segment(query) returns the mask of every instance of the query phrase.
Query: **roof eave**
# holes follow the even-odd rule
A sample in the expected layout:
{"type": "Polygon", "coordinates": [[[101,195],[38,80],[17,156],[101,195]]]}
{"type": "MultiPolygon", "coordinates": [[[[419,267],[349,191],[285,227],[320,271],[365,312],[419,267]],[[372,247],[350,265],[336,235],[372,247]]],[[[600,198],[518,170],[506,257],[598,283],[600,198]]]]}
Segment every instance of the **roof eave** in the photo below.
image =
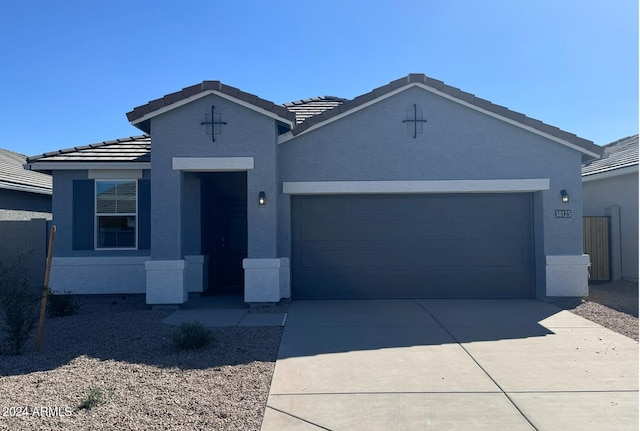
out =
{"type": "Polygon", "coordinates": [[[128,162],[120,161],[102,162],[80,161],[45,161],[39,162],[35,161],[30,163],[25,164],[25,168],[30,170],[39,171],[70,170],[106,169],[119,170],[130,170],[134,169],[139,170],[146,170],[151,169],[151,162],[128,162]]]}
{"type": "Polygon", "coordinates": [[[618,167],[612,169],[608,169],[585,174],[582,175],[582,183],[598,180],[626,175],[639,172],[639,167],[637,162],[630,165],[618,167]]]}
{"type": "Polygon", "coordinates": [[[48,195],[52,195],[52,189],[26,185],[22,184],[12,183],[0,181],[0,189],[10,190],[40,194],[48,195]]]}

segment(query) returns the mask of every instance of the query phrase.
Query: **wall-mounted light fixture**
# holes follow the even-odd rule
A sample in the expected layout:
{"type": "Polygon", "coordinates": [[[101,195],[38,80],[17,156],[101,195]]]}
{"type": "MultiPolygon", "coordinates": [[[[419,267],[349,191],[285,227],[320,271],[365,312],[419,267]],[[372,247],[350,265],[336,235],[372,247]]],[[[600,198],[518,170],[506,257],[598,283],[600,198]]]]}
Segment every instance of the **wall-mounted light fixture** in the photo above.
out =
{"type": "Polygon", "coordinates": [[[568,203],[569,201],[569,195],[565,189],[563,189],[560,191],[561,199],[562,203],[568,203]]]}
{"type": "Polygon", "coordinates": [[[259,193],[258,202],[260,206],[265,205],[266,201],[265,191],[260,191],[259,193]]]}

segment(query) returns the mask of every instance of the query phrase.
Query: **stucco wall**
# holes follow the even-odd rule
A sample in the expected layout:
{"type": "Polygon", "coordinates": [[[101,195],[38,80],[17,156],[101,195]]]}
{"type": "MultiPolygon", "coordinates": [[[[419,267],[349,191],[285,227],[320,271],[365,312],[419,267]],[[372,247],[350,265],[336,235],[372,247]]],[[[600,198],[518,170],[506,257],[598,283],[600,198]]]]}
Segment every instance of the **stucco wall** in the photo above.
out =
{"type": "Polygon", "coordinates": [[[32,218],[42,218],[51,219],[52,203],[52,199],[51,195],[23,192],[15,190],[0,189],[0,220],[28,220],[32,218]]]}
{"type": "Polygon", "coordinates": [[[639,191],[638,182],[638,172],[591,181],[583,183],[584,216],[603,216],[608,215],[606,209],[615,206],[620,207],[620,253],[622,277],[634,279],[638,279],[638,195],[639,191]]]}
{"type": "Polygon", "coordinates": [[[199,238],[200,217],[188,207],[192,204],[176,205],[183,193],[192,194],[197,185],[184,173],[172,169],[172,158],[177,157],[254,157],[254,168],[247,172],[247,185],[248,257],[276,257],[277,246],[276,223],[277,194],[275,165],[277,129],[275,120],[241,105],[213,95],[209,95],[184,106],[153,118],[151,128],[153,146],[152,159],[153,172],[152,181],[152,234],[153,240],[152,259],[181,260],[185,254],[195,252],[199,238]],[[205,133],[206,127],[202,124],[213,103],[227,125],[221,125],[222,135],[215,135],[215,142],[205,133]],[[269,204],[264,206],[258,206],[257,199],[260,191],[265,191],[269,204]],[[188,230],[180,227],[189,226],[188,230]]]}
{"type": "MultiPolygon", "coordinates": [[[[582,253],[582,206],[580,169],[582,156],[579,152],[416,87],[407,90],[339,120],[279,145],[279,167],[281,181],[418,180],[549,178],[550,190],[541,192],[535,199],[534,220],[536,232],[543,232],[542,238],[537,235],[536,249],[545,248],[535,254],[539,259],[544,255],[577,255],[582,253]],[[423,134],[418,134],[416,139],[403,121],[415,102],[422,111],[426,121],[423,134]],[[572,219],[555,219],[554,209],[572,209],[572,219]],[[569,204],[561,204],[560,189],[566,189],[572,197],[569,204]]],[[[279,227],[282,233],[279,251],[281,256],[290,257],[290,209],[286,195],[280,210],[279,227]]]]}

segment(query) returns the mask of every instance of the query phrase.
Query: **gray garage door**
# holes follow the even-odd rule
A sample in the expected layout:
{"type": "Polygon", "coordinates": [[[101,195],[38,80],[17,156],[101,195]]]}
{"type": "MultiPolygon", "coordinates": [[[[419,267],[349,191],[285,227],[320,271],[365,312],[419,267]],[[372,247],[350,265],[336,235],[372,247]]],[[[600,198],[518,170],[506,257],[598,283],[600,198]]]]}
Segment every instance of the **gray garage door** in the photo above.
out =
{"type": "Polygon", "coordinates": [[[293,297],[299,299],[365,298],[529,298],[534,297],[532,251],[531,194],[452,194],[448,195],[372,195],[292,196],[292,245],[293,297]]]}

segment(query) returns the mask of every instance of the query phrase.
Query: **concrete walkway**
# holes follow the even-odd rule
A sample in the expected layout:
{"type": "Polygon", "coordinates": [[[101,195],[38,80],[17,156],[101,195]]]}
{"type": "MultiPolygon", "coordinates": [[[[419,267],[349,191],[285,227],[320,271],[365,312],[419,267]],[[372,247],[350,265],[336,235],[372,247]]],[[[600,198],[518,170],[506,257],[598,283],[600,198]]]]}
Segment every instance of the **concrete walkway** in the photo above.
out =
{"type": "Polygon", "coordinates": [[[286,319],[286,313],[268,312],[250,312],[248,305],[243,302],[242,296],[238,295],[206,296],[192,298],[179,309],[162,320],[163,324],[178,326],[183,323],[190,323],[197,322],[208,327],[256,326],[283,326],[286,319]]]}
{"type": "Polygon", "coordinates": [[[638,430],[638,343],[589,321],[545,303],[528,300],[346,300],[342,301],[293,301],[290,306],[261,431],[290,430],[557,430],[638,430]]]}

